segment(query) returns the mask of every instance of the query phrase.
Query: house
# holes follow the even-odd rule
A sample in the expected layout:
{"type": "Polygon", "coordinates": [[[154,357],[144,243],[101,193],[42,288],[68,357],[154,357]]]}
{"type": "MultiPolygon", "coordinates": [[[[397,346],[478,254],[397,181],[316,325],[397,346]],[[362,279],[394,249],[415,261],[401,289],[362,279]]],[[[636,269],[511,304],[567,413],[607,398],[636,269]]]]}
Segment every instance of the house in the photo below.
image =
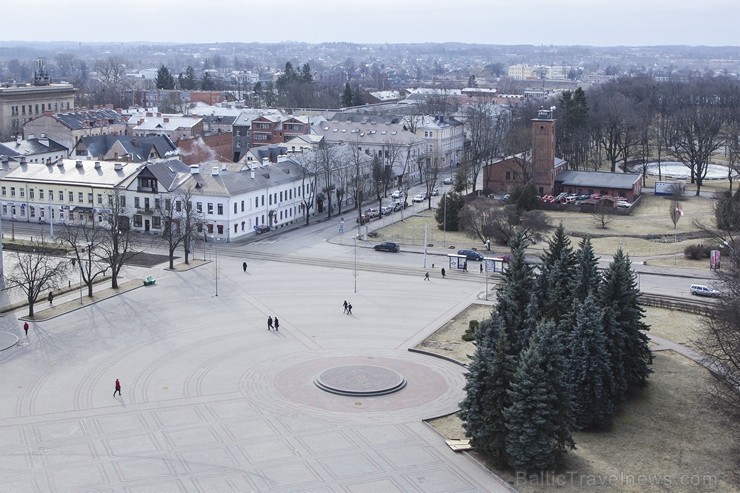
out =
{"type": "Polygon", "coordinates": [[[577,171],[568,170],[558,175],[555,179],[555,195],[563,192],[580,195],[590,195],[597,194],[601,196],[607,196],[624,199],[631,202],[641,195],[642,175],[638,174],[601,172],[577,171]]]}
{"type": "Polygon", "coordinates": [[[533,145],[530,151],[507,157],[487,165],[483,168],[483,192],[487,195],[493,193],[509,193],[515,186],[530,182],[534,184],[539,196],[555,194],[555,177],[567,170],[567,162],[555,156],[555,120],[552,116],[552,110],[541,110],[536,118],[532,120],[533,136],[533,145]]]}
{"type": "Polygon", "coordinates": [[[441,115],[435,116],[426,115],[418,117],[405,116],[401,121],[409,128],[413,128],[417,137],[425,139],[425,153],[431,159],[437,159],[439,164],[442,168],[455,167],[459,164],[464,148],[465,137],[464,124],[454,118],[441,115]]]}
{"type": "Polygon", "coordinates": [[[11,159],[18,160],[22,158],[27,162],[32,163],[53,163],[60,159],[68,158],[70,150],[61,144],[42,135],[38,138],[31,136],[27,139],[23,139],[18,137],[15,141],[0,143],[0,156],[5,156],[11,159]]]}
{"type": "Polygon", "coordinates": [[[203,135],[203,120],[201,117],[185,116],[173,114],[169,115],[160,113],[146,112],[143,117],[136,115],[129,118],[130,133],[134,136],[141,137],[161,135],[165,135],[171,140],[176,143],[181,140],[188,140],[203,135]]]}
{"type": "Polygon", "coordinates": [[[178,147],[166,136],[161,135],[144,137],[140,137],[121,135],[97,135],[99,136],[82,137],[74,148],[74,155],[76,159],[115,161],[120,160],[135,162],[142,162],[174,156],[178,154],[178,147]]]}
{"type": "Polygon", "coordinates": [[[251,121],[251,141],[250,146],[283,143],[297,136],[309,133],[310,128],[309,117],[303,116],[292,116],[284,117],[281,115],[263,115],[256,118],[251,121]]]}
{"type": "Polygon", "coordinates": [[[28,138],[33,135],[38,136],[43,135],[47,138],[51,139],[70,149],[74,149],[78,141],[83,137],[101,135],[125,135],[127,127],[125,117],[120,113],[110,108],[96,108],[91,110],[84,109],[65,112],[48,112],[29,121],[23,126],[23,133],[28,138]]]}

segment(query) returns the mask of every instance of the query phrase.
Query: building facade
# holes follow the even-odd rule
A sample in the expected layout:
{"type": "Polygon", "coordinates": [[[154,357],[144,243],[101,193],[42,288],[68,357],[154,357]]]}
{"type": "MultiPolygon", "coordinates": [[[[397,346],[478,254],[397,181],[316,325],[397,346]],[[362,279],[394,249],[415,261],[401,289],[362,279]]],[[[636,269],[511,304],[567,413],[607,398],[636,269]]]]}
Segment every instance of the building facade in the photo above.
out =
{"type": "MultiPolygon", "coordinates": [[[[0,139],[7,140],[23,134],[25,124],[31,120],[40,116],[49,111],[55,112],[68,111],[74,108],[74,101],[76,90],[71,84],[47,84],[43,85],[29,85],[0,87],[0,139]]],[[[38,135],[43,132],[34,132],[38,135]]]]}

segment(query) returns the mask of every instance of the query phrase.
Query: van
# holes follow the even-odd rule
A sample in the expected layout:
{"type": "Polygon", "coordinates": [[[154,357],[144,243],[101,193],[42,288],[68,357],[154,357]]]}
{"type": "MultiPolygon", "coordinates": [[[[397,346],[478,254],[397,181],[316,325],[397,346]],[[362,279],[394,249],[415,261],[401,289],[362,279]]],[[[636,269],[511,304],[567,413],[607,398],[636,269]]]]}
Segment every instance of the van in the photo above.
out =
{"type": "Polygon", "coordinates": [[[692,284],[690,287],[690,293],[697,296],[716,297],[720,297],[720,292],[710,286],[698,284],[692,284]]]}

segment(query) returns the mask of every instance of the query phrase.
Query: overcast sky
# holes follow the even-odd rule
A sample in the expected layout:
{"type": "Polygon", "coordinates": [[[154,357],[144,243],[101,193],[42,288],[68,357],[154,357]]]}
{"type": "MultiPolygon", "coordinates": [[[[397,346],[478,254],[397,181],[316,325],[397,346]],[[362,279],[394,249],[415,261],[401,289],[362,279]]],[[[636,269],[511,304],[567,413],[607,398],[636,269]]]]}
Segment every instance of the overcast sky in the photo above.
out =
{"type": "Polygon", "coordinates": [[[189,42],[278,42],[282,41],[379,43],[452,41],[491,44],[501,44],[626,46],[679,44],[690,45],[740,45],[740,0],[370,0],[126,0],[119,2],[104,0],[46,0],[14,1],[3,0],[0,41],[108,41],[189,42]]]}

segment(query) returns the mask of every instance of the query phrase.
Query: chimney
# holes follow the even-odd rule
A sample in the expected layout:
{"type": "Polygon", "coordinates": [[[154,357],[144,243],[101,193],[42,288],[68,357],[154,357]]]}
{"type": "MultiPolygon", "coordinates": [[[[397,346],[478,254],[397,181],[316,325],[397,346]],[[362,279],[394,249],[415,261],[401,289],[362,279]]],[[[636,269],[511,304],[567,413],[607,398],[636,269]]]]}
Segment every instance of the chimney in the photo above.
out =
{"type": "Polygon", "coordinates": [[[270,161],[268,157],[264,157],[263,156],[261,165],[264,167],[264,166],[268,166],[270,161]]]}
{"type": "Polygon", "coordinates": [[[254,180],[255,176],[255,172],[252,168],[250,171],[251,179],[254,180]]]}
{"type": "Polygon", "coordinates": [[[119,163],[115,163],[114,166],[114,170],[117,171],[121,171],[123,168],[123,164],[119,163]]]}
{"type": "Polygon", "coordinates": [[[169,123],[170,120],[169,117],[164,117],[163,121],[165,122],[163,123],[169,123]]]}
{"type": "Polygon", "coordinates": [[[219,174],[219,167],[217,166],[213,166],[212,169],[212,176],[218,176],[219,174]]]}
{"type": "Polygon", "coordinates": [[[75,163],[75,166],[78,168],[82,168],[83,166],[83,165],[81,160],[77,160],[75,163]]]}
{"type": "Polygon", "coordinates": [[[22,166],[27,164],[25,156],[21,156],[20,159],[20,165],[22,165],[22,166]]]}
{"type": "Polygon", "coordinates": [[[200,173],[200,169],[199,165],[195,164],[196,165],[190,165],[190,171],[191,175],[196,175],[200,173]]]}
{"type": "Polygon", "coordinates": [[[101,163],[98,161],[97,160],[94,164],[95,169],[101,169],[101,163]]]}

